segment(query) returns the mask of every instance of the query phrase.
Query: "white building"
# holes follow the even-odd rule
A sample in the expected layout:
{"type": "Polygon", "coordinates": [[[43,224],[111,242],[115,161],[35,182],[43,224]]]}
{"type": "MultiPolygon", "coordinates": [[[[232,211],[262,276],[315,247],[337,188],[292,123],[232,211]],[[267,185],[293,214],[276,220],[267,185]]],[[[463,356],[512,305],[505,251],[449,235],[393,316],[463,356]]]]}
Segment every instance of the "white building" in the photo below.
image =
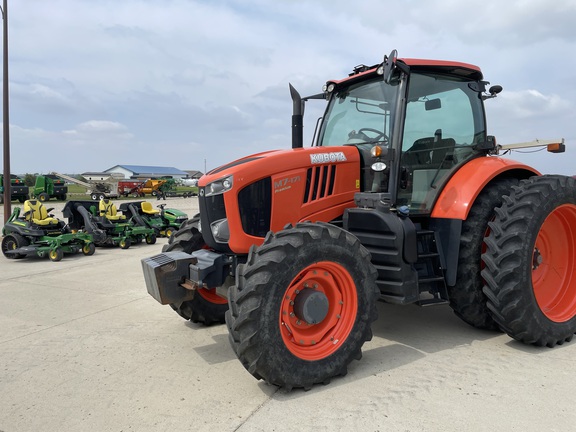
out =
{"type": "Polygon", "coordinates": [[[183,178],[188,176],[188,173],[173,167],[150,166],[130,165],[117,165],[104,171],[107,173],[119,173],[123,175],[125,179],[136,178],[155,178],[167,176],[174,178],[183,178]]]}

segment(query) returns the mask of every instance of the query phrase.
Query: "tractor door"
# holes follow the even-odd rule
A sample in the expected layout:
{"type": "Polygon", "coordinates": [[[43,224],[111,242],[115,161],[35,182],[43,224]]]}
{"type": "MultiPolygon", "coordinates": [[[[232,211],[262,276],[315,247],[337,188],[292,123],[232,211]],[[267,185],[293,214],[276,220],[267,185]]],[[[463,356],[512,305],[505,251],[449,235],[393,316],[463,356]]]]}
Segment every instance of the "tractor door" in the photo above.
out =
{"type": "Polygon", "coordinates": [[[484,87],[483,83],[463,77],[445,74],[412,71],[409,77],[409,84],[402,143],[401,144],[400,175],[396,204],[409,206],[411,213],[422,214],[429,214],[438,195],[447,181],[461,165],[484,152],[475,149],[477,145],[486,142],[485,118],[481,92],[484,87]]]}

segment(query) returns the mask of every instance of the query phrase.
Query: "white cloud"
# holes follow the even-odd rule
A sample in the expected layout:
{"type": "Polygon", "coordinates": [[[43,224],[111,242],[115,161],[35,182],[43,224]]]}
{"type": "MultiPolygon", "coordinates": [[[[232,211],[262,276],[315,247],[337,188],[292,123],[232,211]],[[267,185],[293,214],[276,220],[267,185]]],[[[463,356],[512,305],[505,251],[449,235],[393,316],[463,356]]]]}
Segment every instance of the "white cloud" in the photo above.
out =
{"type": "MultiPolygon", "coordinates": [[[[319,92],[325,80],[344,77],[357,63],[375,64],[395,47],[401,56],[452,59],[481,65],[488,80],[503,85],[506,90],[487,107],[492,132],[500,137],[522,139],[522,135],[568,134],[574,122],[572,99],[576,99],[572,75],[576,61],[571,53],[576,52],[576,3],[539,0],[486,1],[475,5],[455,0],[406,1],[370,0],[354,3],[342,0],[312,2],[301,0],[275,2],[272,8],[269,1],[131,0],[30,0],[10,4],[11,123],[14,130],[22,130],[13,137],[14,145],[38,151],[47,145],[36,134],[64,149],[80,149],[65,156],[48,154],[34,161],[39,170],[52,170],[51,165],[66,166],[63,170],[99,170],[118,163],[175,165],[174,151],[157,152],[158,147],[176,149],[184,169],[195,169],[194,164],[207,158],[217,166],[249,152],[290,146],[290,118],[292,106],[287,85],[291,81],[304,96],[319,92]],[[115,151],[103,155],[100,149],[115,146],[115,151]]],[[[311,136],[320,108],[307,108],[306,136],[311,136]]],[[[25,172],[31,161],[13,150],[12,168],[25,172]]]]}
{"type": "Polygon", "coordinates": [[[495,105],[494,110],[500,117],[504,116],[509,120],[516,120],[545,119],[559,116],[563,117],[571,114],[575,108],[574,103],[555,94],[545,95],[537,90],[530,89],[519,91],[503,92],[494,103],[495,105]]]}

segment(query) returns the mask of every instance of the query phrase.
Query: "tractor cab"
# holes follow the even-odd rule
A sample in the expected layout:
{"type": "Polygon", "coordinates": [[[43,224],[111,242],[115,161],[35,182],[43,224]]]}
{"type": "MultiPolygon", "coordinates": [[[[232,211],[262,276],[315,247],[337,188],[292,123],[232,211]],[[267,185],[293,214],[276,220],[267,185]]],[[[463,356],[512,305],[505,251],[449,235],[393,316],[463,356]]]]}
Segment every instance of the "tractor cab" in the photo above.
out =
{"type": "Polygon", "coordinates": [[[483,102],[485,87],[480,68],[469,64],[409,59],[397,59],[392,55],[387,57],[382,67],[357,66],[349,78],[339,81],[329,81],[324,89],[329,102],[319,130],[317,144],[322,147],[341,146],[354,146],[359,150],[361,161],[360,192],[381,193],[382,198],[397,207],[408,206],[412,214],[429,214],[442,186],[460,166],[476,156],[483,155],[492,147],[487,138],[483,102]],[[388,76],[383,76],[386,68],[388,76]]]}

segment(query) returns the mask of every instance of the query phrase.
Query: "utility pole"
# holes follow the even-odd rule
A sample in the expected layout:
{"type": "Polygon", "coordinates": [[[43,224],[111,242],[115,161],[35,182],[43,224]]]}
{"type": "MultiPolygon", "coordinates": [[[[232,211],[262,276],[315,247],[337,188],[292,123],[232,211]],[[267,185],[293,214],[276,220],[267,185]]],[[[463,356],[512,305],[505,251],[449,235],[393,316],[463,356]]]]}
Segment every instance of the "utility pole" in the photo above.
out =
{"type": "Polygon", "coordinates": [[[6,223],[11,214],[11,186],[10,163],[10,151],[9,128],[9,94],[8,59],[8,25],[7,0],[3,0],[2,14],[3,24],[3,169],[4,181],[4,223],[6,223]]]}

